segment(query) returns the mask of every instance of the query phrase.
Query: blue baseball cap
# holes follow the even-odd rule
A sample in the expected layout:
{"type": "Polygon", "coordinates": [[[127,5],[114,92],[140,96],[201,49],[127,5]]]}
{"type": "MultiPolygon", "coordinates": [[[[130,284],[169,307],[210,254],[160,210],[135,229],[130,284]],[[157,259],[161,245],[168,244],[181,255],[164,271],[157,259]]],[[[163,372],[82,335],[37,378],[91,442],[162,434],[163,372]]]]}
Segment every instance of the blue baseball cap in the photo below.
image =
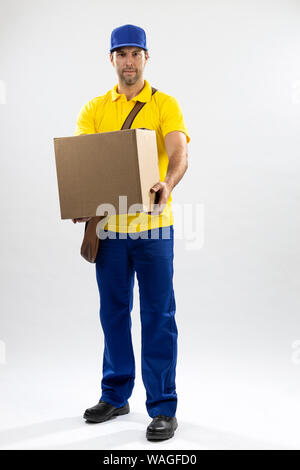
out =
{"type": "Polygon", "coordinates": [[[114,29],[111,34],[111,43],[110,52],[117,48],[127,46],[136,46],[144,49],[147,51],[146,39],[146,35],[144,30],[137,26],[129,24],[124,25],[114,29]]]}

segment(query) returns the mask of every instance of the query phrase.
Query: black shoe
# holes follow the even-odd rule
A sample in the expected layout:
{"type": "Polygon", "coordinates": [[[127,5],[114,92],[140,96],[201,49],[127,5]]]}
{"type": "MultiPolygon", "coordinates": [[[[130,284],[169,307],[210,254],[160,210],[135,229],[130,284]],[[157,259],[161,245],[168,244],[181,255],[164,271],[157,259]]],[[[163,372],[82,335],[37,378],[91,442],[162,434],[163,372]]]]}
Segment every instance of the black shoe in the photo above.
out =
{"type": "Polygon", "coordinates": [[[178,426],[176,417],[169,417],[162,415],[155,416],[150,424],[147,428],[146,436],[148,440],[157,440],[168,439],[174,436],[174,433],[178,426]]]}
{"type": "Polygon", "coordinates": [[[83,418],[90,422],[99,423],[106,421],[112,418],[112,417],[127,414],[130,412],[129,403],[122,407],[118,408],[102,400],[100,400],[98,404],[93,407],[87,409],[84,414],[83,418]]]}

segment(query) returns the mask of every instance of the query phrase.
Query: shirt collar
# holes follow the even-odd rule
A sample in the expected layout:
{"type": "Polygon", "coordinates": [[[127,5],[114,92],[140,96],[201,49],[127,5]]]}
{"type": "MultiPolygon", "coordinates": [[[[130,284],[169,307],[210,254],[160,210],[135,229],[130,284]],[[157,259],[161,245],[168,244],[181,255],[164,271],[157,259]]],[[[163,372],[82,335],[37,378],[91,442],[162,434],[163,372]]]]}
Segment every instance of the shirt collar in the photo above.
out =
{"type": "MultiPolygon", "coordinates": [[[[144,87],[141,91],[137,96],[133,97],[131,101],[149,102],[151,99],[152,94],[152,90],[150,85],[147,80],[144,80],[144,87]]],[[[111,91],[111,97],[112,101],[116,101],[118,99],[123,96],[124,97],[126,101],[127,100],[125,95],[124,94],[120,94],[117,92],[118,84],[116,84],[111,91]]]]}

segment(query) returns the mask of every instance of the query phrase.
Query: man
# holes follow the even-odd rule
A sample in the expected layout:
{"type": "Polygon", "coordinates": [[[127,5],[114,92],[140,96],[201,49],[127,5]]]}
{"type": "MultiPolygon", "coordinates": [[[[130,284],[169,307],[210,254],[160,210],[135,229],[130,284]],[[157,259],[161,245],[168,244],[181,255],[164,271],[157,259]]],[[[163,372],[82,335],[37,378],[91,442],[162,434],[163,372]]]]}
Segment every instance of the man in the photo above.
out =
{"type": "MultiPolygon", "coordinates": [[[[146,436],[148,440],[171,438],[178,425],[176,417],[177,397],[175,385],[175,372],[177,357],[177,328],[175,320],[176,306],[173,285],[173,219],[171,207],[171,191],[184,175],[188,165],[187,144],[190,140],[178,102],[175,98],[158,90],[152,96],[150,84],[143,77],[144,68],[149,58],[145,32],[142,28],[127,24],[113,30],[111,36],[110,60],[118,75],[118,83],[105,94],[91,100],[82,107],[77,119],[76,135],[115,131],[120,130],[127,116],[137,101],[146,103],[133,121],[132,128],[147,128],[156,130],[160,179],[150,190],[158,194],[158,210],[152,213],[118,214],[109,217],[104,230],[116,236],[100,239],[96,263],[96,274],[100,297],[100,318],[105,340],[103,363],[102,393],[99,403],[85,411],[84,417],[87,421],[102,422],[119,415],[127,414],[129,410],[128,400],[132,393],[135,376],[135,365],[131,334],[131,312],[133,304],[134,277],[136,272],[139,286],[142,333],[142,376],[147,398],[146,407],[152,421],[147,428],[146,436]]],[[[72,219],[83,223],[90,218],[72,219]]]]}

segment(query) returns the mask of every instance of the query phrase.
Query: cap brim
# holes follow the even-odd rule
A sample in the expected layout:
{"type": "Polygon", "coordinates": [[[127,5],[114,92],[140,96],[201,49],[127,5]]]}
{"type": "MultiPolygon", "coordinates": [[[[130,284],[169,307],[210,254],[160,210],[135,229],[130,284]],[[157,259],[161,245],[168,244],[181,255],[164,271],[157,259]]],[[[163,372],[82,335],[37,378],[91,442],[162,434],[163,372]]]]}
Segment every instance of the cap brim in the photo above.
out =
{"type": "Polygon", "coordinates": [[[125,44],[120,44],[116,46],[114,46],[111,50],[110,48],[110,52],[115,51],[113,50],[117,49],[121,47],[130,46],[135,46],[145,50],[148,51],[148,49],[144,47],[141,47],[141,45],[136,43],[123,43],[125,44]]]}

